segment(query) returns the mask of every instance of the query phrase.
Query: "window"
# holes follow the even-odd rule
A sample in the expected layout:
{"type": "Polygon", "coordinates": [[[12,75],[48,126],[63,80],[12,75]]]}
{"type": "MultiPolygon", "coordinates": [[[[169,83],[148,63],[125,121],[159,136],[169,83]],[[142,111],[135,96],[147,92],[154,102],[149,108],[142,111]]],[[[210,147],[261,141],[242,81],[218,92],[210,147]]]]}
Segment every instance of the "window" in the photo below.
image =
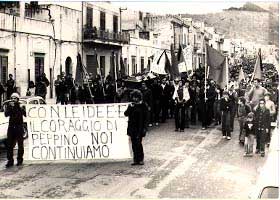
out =
{"type": "Polygon", "coordinates": [[[44,54],[40,53],[35,53],[35,80],[37,80],[37,76],[38,77],[44,73],[44,54]]]}
{"type": "Polygon", "coordinates": [[[114,33],[118,33],[118,16],[115,16],[114,14],[113,19],[113,31],[114,33]]]}
{"type": "Polygon", "coordinates": [[[105,31],[106,27],[106,21],[105,16],[106,18],[105,12],[102,12],[101,10],[100,15],[100,30],[101,30],[105,31]]]}
{"type": "Polygon", "coordinates": [[[136,74],[137,72],[137,67],[136,60],[136,56],[133,56],[131,57],[132,61],[132,74],[136,74]]]}
{"type": "Polygon", "coordinates": [[[105,74],[105,63],[106,65],[105,60],[105,56],[100,56],[100,65],[101,75],[104,76],[105,74]]]}
{"type": "Polygon", "coordinates": [[[141,72],[145,71],[144,70],[144,57],[141,57],[141,72]]]}
{"type": "Polygon", "coordinates": [[[89,7],[87,7],[86,14],[86,23],[88,27],[92,27],[93,26],[92,22],[93,24],[93,9],[89,7]]]}
{"type": "Polygon", "coordinates": [[[6,56],[0,56],[0,79],[1,77],[0,81],[3,83],[1,84],[5,84],[7,82],[8,74],[8,57],[6,56]]]}

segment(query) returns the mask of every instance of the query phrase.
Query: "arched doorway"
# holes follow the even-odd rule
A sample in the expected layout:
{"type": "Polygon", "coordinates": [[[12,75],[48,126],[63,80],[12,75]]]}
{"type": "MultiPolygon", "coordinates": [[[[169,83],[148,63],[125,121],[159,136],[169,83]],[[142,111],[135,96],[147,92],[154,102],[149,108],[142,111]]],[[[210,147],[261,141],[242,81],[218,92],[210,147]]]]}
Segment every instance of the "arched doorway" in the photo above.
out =
{"type": "Polygon", "coordinates": [[[66,75],[72,74],[72,61],[71,57],[67,57],[65,63],[65,71],[66,75]]]}

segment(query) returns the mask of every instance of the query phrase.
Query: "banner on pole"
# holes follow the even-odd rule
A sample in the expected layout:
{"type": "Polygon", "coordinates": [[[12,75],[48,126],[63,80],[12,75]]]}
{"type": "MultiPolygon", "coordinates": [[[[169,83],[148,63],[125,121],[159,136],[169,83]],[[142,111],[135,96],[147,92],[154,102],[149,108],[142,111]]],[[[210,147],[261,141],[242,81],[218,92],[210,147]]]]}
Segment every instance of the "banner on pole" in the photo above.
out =
{"type": "Polygon", "coordinates": [[[29,144],[29,149],[28,160],[79,160],[102,159],[124,159],[131,158],[131,155],[129,145],[129,140],[127,134],[127,123],[128,119],[123,115],[128,105],[127,103],[120,103],[118,104],[106,104],[84,105],[27,105],[27,124],[29,136],[28,140],[29,144]]]}

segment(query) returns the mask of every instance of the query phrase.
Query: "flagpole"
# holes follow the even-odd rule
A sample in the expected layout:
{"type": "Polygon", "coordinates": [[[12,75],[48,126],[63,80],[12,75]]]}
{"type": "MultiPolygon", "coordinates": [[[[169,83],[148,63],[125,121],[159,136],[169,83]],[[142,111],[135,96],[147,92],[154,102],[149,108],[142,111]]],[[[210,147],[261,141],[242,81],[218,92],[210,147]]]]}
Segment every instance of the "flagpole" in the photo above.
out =
{"type": "Polygon", "coordinates": [[[228,87],[229,83],[229,74],[228,61],[228,55],[226,55],[226,84],[227,92],[229,89],[228,87]]]}
{"type": "Polygon", "coordinates": [[[204,91],[205,95],[204,93],[205,101],[206,103],[206,97],[207,99],[206,93],[207,79],[207,67],[208,69],[207,62],[207,47],[205,42],[205,80],[204,85],[205,83],[204,88],[205,86],[204,91]]]}
{"type": "Polygon", "coordinates": [[[97,53],[95,48],[95,57],[97,66],[99,70],[99,72],[101,83],[103,95],[105,95],[104,85],[102,76],[101,67],[98,62],[97,53]]]}
{"type": "Polygon", "coordinates": [[[114,71],[115,81],[115,85],[116,93],[118,89],[117,86],[117,77],[116,66],[116,62],[115,55],[114,53],[113,58],[114,71]]]}

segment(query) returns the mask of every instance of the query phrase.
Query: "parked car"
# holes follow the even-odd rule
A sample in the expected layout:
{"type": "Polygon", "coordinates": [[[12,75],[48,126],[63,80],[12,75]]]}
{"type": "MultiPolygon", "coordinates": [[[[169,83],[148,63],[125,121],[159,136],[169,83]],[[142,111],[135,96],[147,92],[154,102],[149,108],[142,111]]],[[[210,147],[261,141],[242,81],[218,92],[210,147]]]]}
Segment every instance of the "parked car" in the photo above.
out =
{"type": "MultiPolygon", "coordinates": [[[[7,137],[7,133],[9,121],[9,118],[4,116],[4,110],[11,100],[6,100],[8,101],[3,102],[3,107],[0,112],[0,143],[4,143],[5,144],[7,137]]],[[[42,97],[36,96],[27,96],[25,97],[21,97],[19,100],[20,105],[35,104],[46,104],[46,102],[42,97]]],[[[24,116],[24,138],[25,140],[28,136],[27,126],[26,121],[24,116]]]]}

